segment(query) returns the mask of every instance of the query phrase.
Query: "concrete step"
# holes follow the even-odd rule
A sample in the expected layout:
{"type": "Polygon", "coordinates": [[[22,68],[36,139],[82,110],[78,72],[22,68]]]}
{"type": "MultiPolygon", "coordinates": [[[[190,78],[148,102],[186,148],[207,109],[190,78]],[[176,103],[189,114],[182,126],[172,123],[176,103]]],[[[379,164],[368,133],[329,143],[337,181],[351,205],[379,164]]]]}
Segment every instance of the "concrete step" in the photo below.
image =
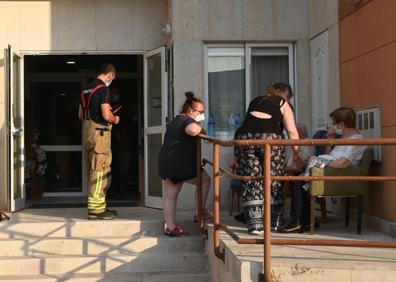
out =
{"type": "Polygon", "coordinates": [[[119,219],[108,221],[92,221],[81,219],[67,219],[64,221],[51,221],[29,222],[18,222],[12,221],[0,224],[0,239],[13,238],[31,238],[35,237],[46,238],[69,238],[82,237],[86,238],[91,237],[99,237],[103,238],[110,237],[127,237],[138,234],[141,235],[163,235],[163,224],[162,220],[129,220],[119,219]]]}
{"type": "Polygon", "coordinates": [[[148,272],[155,273],[159,271],[164,271],[169,273],[181,271],[186,272],[207,272],[207,257],[204,253],[178,252],[174,254],[161,254],[119,255],[107,255],[93,256],[89,255],[79,256],[52,256],[36,257],[32,256],[14,257],[0,257],[0,275],[17,275],[60,274],[64,275],[68,274],[85,273],[135,273],[148,272]]]}
{"type": "Polygon", "coordinates": [[[82,255],[92,255],[113,254],[136,255],[142,253],[159,253],[163,254],[181,252],[205,252],[203,238],[199,236],[184,237],[182,238],[170,238],[163,236],[156,237],[140,235],[135,236],[122,238],[97,238],[93,237],[81,238],[28,238],[6,239],[0,239],[0,257],[8,257],[35,256],[40,257],[50,255],[73,255],[77,256],[82,255]]]}
{"type": "Polygon", "coordinates": [[[95,281],[106,282],[178,282],[209,282],[209,277],[208,273],[188,272],[190,273],[181,272],[165,273],[167,272],[147,273],[134,273],[133,275],[124,273],[115,273],[109,272],[111,273],[77,274],[53,275],[28,275],[0,276],[0,281],[5,282],[28,282],[32,281],[37,282],[57,282],[62,281],[85,282],[91,282],[95,281]]]}

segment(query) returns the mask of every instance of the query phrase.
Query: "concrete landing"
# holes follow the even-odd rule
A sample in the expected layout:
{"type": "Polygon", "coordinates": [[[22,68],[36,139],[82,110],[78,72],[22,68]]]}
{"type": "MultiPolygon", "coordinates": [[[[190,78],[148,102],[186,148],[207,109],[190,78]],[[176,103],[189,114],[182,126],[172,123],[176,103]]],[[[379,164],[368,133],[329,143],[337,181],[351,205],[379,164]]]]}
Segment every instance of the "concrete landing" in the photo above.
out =
{"type": "MultiPolygon", "coordinates": [[[[314,282],[345,282],[396,282],[396,249],[378,248],[332,247],[304,246],[271,246],[272,258],[273,281],[280,282],[295,281],[314,282]]],[[[213,233],[209,232],[208,248],[210,272],[214,282],[221,281],[233,282],[240,281],[258,281],[258,275],[262,270],[263,245],[239,245],[226,234],[223,231],[221,237],[226,256],[224,263],[215,257],[213,253],[213,233]]],[[[343,219],[330,216],[328,224],[321,224],[315,235],[303,234],[272,234],[272,238],[305,239],[337,239],[383,241],[396,241],[396,239],[363,227],[363,235],[356,235],[356,225],[352,222],[350,227],[343,226],[343,219]]],[[[260,237],[249,235],[244,226],[223,213],[222,221],[243,238],[260,237]]]]}

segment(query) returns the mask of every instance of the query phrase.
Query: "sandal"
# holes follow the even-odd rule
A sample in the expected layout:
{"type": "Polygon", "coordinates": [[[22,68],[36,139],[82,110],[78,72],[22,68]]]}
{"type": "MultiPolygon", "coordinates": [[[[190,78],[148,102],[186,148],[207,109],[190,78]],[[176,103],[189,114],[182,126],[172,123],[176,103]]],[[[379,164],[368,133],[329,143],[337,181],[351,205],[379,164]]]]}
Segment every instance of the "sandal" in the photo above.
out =
{"type": "Polygon", "coordinates": [[[189,236],[189,235],[188,231],[184,230],[181,226],[177,225],[172,229],[168,228],[167,227],[164,234],[167,236],[172,237],[185,237],[189,236]]]}

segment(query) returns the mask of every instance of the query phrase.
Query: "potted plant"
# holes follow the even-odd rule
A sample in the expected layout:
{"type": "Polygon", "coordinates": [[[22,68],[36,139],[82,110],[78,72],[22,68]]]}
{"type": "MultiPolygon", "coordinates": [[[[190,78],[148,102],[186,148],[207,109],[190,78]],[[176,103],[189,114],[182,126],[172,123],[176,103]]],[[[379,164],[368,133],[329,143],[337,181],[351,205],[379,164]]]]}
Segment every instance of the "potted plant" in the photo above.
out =
{"type": "Polygon", "coordinates": [[[28,189],[30,198],[40,198],[43,194],[46,182],[46,177],[45,177],[47,169],[47,165],[46,154],[45,150],[38,144],[39,133],[37,129],[34,134],[33,142],[31,146],[32,150],[32,159],[29,165],[29,172],[28,189]]]}

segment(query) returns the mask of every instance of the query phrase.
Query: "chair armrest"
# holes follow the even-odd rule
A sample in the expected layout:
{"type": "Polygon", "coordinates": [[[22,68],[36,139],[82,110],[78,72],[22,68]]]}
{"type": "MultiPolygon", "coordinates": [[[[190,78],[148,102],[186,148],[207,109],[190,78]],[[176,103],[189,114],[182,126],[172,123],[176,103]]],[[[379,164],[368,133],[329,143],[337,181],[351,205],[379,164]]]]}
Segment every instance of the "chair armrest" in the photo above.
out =
{"type": "MultiPolygon", "coordinates": [[[[311,185],[310,194],[317,196],[347,196],[360,195],[364,194],[364,190],[368,187],[369,182],[365,181],[330,181],[314,180],[311,185]]],[[[351,167],[344,169],[337,169],[328,167],[322,168],[315,167],[311,169],[311,176],[367,176],[367,168],[363,167],[351,167]]]]}
{"type": "Polygon", "coordinates": [[[312,176],[362,176],[367,175],[367,169],[364,167],[358,166],[360,167],[350,167],[343,169],[339,169],[328,167],[324,168],[312,167],[311,172],[312,176]]]}

